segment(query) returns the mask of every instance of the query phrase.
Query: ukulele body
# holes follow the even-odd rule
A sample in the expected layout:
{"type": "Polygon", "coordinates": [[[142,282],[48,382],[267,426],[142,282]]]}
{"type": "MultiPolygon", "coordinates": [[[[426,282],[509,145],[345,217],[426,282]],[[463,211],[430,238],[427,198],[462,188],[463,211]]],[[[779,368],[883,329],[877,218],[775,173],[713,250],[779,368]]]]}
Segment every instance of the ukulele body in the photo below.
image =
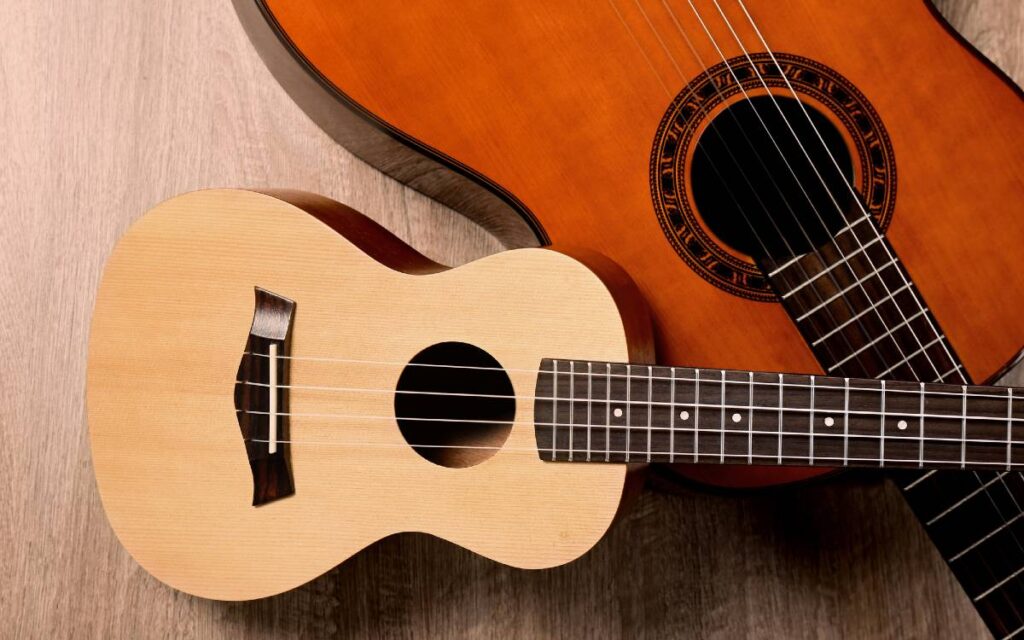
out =
{"type": "MultiPolygon", "coordinates": [[[[706,69],[729,59],[741,66],[747,54],[764,63],[765,41],[784,64],[802,102],[831,122],[850,155],[854,188],[869,195],[874,214],[973,378],[983,381],[1024,345],[1024,327],[1016,315],[1024,306],[1024,276],[1016,257],[1024,237],[1024,107],[1019,90],[950,29],[930,4],[912,0],[745,2],[756,29],[736,2],[723,2],[724,20],[710,1],[683,2],[421,3],[235,0],[236,8],[268,66],[299,104],[334,137],[380,169],[473,217],[512,245],[582,246],[608,256],[631,274],[652,309],[659,363],[817,373],[819,366],[791,319],[758,279],[751,259],[726,240],[684,187],[667,206],[657,164],[670,130],[673,144],[691,143],[674,169],[678,187],[688,181],[697,141],[712,121],[744,96],[738,93],[704,105],[703,117],[690,117],[677,97],[686,88],[699,93],[706,69]],[[690,211],[683,225],[676,213],[690,211]]],[[[761,486],[809,477],[821,471],[682,468],[683,474],[713,484],[738,487],[761,486]]],[[[751,85],[749,94],[791,97],[789,84],[751,85]]],[[[731,79],[719,69],[711,89],[730,92],[731,79]]]]}
{"type": "Polygon", "coordinates": [[[89,343],[87,401],[93,464],[105,511],[122,544],[147,571],[179,590],[224,601],[270,596],[312,580],[376,540],[402,531],[429,532],[496,561],[522,568],[550,567],[576,559],[600,539],[618,510],[628,472],[625,464],[546,464],[536,452],[532,399],[541,360],[553,353],[610,361],[650,362],[649,318],[622,272],[599,258],[587,266],[561,253],[537,248],[504,253],[449,271],[434,265],[365,217],[337,203],[308,194],[213,190],[182,195],[158,206],[131,227],[109,257],[98,295],[89,343]],[[447,341],[478,346],[495,359],[510,379],[516,404],[505,431],[493,431],[485,424],[421,455],[395,425],[395,388],[407,365],[420,350],[447,341]],[[266,453],[269,433],[260,418],[240,434],[238,383],[248,354],[258,349],[245,338],[263,322],[253,320],[255,286],[295,301],[283,393],[291,408],[288,431],[280,431],[279,453],[287,458],[290,495],[255,498],[246,450],[266,453]],[[463,458],[425,459],[434,452],[455,456],[480,454],[470,466],[463,458]]]}

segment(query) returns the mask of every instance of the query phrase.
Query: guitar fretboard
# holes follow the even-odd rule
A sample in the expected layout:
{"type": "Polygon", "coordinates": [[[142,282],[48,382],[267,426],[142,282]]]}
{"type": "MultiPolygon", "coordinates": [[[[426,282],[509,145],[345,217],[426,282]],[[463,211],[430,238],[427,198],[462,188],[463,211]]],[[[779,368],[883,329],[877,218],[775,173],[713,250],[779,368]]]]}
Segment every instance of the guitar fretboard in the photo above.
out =
{"type": "MultiPolygon", "coordinates": [[[[778,261],[764,260],[761,265],[779,294],[784,305],[827,373],[837,375],[969,384],[968,375],[895,252],[874,221],[866,216],[854,216],[830,243],[803,257],[778,261]]],[[[894,477],[909,503],[997,639],[1024,633],[1024,480],[1018,471],[996,473],[981,471],[954,474],[934,471],[922,474],[905,472],[894,477]]]]}

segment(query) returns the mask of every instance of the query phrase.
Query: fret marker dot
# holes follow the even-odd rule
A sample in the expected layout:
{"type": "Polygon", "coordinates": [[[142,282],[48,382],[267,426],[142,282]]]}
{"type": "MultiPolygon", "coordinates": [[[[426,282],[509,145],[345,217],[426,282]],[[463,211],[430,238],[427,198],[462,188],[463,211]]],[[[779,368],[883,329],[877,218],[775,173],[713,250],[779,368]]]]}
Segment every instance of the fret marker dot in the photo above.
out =
{"type": "Polygon", "coordinates": [[[830,417],[826,417],[824,420],[824,423],[826,427],[830,427],[834,426],[835,422],[834,418],[830,417]]]}
{"type": "Polygon", "coordinates": [[[903,420],[899,420],[897,424],[898,429],[902,430],[906,429],[908,425],[907,421],[903,420]]]}
{"type": "Polygon", "coordinates": [[[681,411],[679,415],[680,419],[684,421],[688,420],[690,416],[689,412],[687,411],[681,411]]]}
{"type": "Polygon", "coordinates": [[[618,418],[622,417],[623,413],[622,409],[620,408],[615,408],[613,412],[614,416],[618,418]]]}
{"type": "Polygon", "coordinates": [[[741,415],[738,413],[734,413],[731,418],[734,423],[737,423],[741,421],[741,415]]]}

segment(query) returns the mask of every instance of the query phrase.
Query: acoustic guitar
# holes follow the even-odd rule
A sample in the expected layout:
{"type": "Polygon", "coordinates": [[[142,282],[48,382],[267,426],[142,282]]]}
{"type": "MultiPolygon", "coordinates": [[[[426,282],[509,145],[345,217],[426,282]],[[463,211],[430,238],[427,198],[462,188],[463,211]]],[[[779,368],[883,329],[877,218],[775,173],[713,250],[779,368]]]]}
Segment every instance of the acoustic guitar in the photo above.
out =
{"type": "MultiPolygon", "coordinates": [[[[1024,240],[1024,150],[1024,106],[1019,89],[956,34],[927,1],[612,0],[529,3],[234,0],[241,20],[270,70],[304,110],[331,135],[369,163],[477,220],[513,245],[582,246],[606,255],[628,272],[650,305],[659,363],[969,384],[1002,372],[1024,343],[1024,276],[1015,258],[1024,240]]],[[[1000,637],[1024,632],[1024,479],[1014,472],[1009,487],[991,474],[902,476],[897,483],[994,633],[1000,637]],[[968,534],[973,544],[961,545],[935,529],[939,513],[968,534]]],[[[758,486],[809,477],[820,470],[689,466],[676,471],[707,483],[737,487],[758,486]]]]}
{"type": "Polygon", "coordinates": [[[541,569],[567,562],[584,553],[602,536],[622,504],[629,464],[692,462],[741,465],[902,467],[917,469],[1000,470],[1001,477],[1024,464],[1019,424],[1024,418],[1024,390],[651,365],[651,325],[638,291],[621,269],[596,253],[525,249],[506,252],[454,269],[442,269],[354,210],[311,194],[213,190],[188,194],[164,202],[134,224],[116,247],[103,272],[90,335],[87,381],[88,417],[94,469],[105,510],[121,542],[147,571],[177,589],[208,598],[238,600],[269,596],[309,581],[380,538],[402,531],[429,532],[510,566],[541,569]]]}

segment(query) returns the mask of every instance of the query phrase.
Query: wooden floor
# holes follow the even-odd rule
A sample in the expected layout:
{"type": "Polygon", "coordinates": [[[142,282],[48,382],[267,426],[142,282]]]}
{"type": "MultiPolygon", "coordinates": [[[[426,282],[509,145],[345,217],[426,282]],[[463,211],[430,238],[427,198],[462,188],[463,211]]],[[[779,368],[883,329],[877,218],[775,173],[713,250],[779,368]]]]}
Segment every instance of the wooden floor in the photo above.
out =
{"type": "MultiPolygon", "coordinates": [[[[125,2],[121,0],[4,0],[0,8],[0,399],[0,637],[191,638],[249,637],[306,638],[333,634],[364,637],[472,636],[477,637],[983,637],[985,629],[893,487],[875,475],[851,475],[827,484],[742,496],[685,491],[680,495],[647,492],[597,549],[571,566],[539,573],[506,569],[427,536],[403,535],[374,546],[334,572],[291,594],[247,604],[220,604],[178,594],[146,575],[119,546],[106,521],[93,482],[83,409],[83,383],[87,329],[103,258],[127,224],[155,203],[176,193],[207,186],[280,186],[321,192],[365,211],[437,260],[453,264],[501,249],[500,244],[454,214],[381,176],[332,143],[289,101],[252,50],[227,0],[125,2]]],[[[1024,80],[1024,5],[1018,0],[942,0],[941,7],[963,33],[1020,82],[1024,80]]]]}

